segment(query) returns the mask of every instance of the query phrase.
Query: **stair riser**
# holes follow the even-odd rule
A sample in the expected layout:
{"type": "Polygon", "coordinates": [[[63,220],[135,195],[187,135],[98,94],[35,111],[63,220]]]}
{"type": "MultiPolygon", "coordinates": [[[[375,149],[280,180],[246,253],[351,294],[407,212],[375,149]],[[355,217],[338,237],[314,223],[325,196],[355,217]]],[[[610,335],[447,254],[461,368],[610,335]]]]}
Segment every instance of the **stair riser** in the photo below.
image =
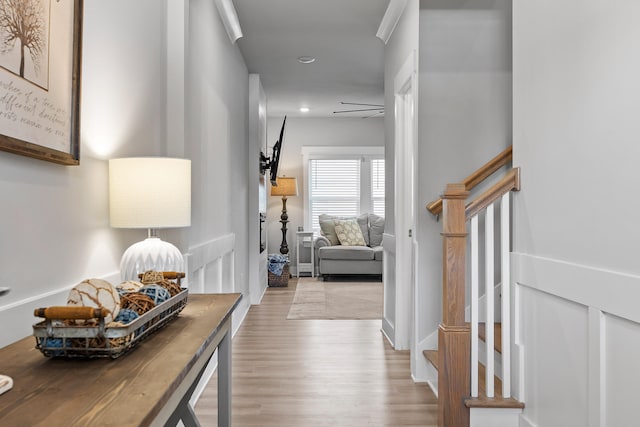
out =
{"type": "Polygon", "coordinates": [[[470,408],[470,427],[519,427],[520,423],[520,415],[523,411],[521,409],[499,408],[470,408]]]}

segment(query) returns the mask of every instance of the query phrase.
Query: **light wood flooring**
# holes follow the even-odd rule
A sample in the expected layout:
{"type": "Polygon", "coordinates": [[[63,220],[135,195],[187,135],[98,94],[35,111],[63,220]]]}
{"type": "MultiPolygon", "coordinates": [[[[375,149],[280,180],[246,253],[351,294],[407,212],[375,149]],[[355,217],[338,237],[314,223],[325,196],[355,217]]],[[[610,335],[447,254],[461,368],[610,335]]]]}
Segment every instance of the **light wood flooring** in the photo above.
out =
{"type": "MultiPolygon", "coordinates": [[[[414,384],[410,377],[409,352],[394,351],[380,332],[381,320],[285,320],[295,291],[296,281],[292,279],[287,288],[269,288],[260,305],[252,306],[244,322],[233,340],[233,383],[233,426],[290,427],[436,426],[437,422],[437,400],[426,384],[414,384]]],[[[217,377],[213,377],[194,410],[203,426],[215,426],[217,422],[217,377]]]]}

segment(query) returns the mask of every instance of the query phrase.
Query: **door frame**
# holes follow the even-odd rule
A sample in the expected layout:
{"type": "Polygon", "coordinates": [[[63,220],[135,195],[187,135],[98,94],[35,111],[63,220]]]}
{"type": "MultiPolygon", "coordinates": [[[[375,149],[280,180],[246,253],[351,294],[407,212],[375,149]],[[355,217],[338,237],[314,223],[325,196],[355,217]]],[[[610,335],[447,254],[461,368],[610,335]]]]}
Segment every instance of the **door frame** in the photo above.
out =
{"type": "Polygon", "coordinates": [[[409,350],[412,340],[413,323],[415,318],[414,295],[417,280],[417,267],[414,257],[417,251],[416,226],[416,174],[417,142],[417,101],[418,97],[417,56],[414,49],[408,56],[394,78],[395,167],[394,192],[396,250],[395,271],[395,298],[394,347],[398,350],[409,350]]]}

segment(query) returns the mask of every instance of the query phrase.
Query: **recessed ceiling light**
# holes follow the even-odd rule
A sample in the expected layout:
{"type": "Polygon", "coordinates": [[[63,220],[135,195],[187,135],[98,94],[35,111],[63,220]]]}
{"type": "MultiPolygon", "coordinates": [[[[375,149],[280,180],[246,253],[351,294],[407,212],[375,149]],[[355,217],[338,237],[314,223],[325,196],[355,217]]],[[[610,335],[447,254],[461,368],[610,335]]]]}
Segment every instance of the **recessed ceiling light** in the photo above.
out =
{"type": "Polygon", "coordinates": [[[315,57],[307,56],[301,56],[297,58],[298,62],[302,63],[303,64],[308,64],[312,63],[316,61],[316,59],[315,57]]]}
{"type": "Polygon", "coordinates": [[[305,113],[309,112],[311,110],[307,107],[300,107],[299,110],[300,112],[305,113]]]}

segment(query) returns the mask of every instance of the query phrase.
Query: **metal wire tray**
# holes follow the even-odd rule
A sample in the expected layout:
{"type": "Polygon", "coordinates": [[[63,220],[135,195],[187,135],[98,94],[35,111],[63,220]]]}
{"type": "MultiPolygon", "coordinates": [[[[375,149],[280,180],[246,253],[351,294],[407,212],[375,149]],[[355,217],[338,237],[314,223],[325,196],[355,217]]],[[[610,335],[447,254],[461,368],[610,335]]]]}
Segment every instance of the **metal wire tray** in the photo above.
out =
{"type": "Polygon", "coordinates": [[[186,305],[188,293],[187,289],[183,289],[180,293],[163,302],[126,325],[122,326],[106,326],[102,317],[97,326],[71,326],[63,324],[60,320],[48,319],[33,325],[33,331],[36,342],[36,347],[47,357],[89,358],[98,357],[108,357],[115,359],[131,350],[141,341],[176,317],[186,305]]]}

